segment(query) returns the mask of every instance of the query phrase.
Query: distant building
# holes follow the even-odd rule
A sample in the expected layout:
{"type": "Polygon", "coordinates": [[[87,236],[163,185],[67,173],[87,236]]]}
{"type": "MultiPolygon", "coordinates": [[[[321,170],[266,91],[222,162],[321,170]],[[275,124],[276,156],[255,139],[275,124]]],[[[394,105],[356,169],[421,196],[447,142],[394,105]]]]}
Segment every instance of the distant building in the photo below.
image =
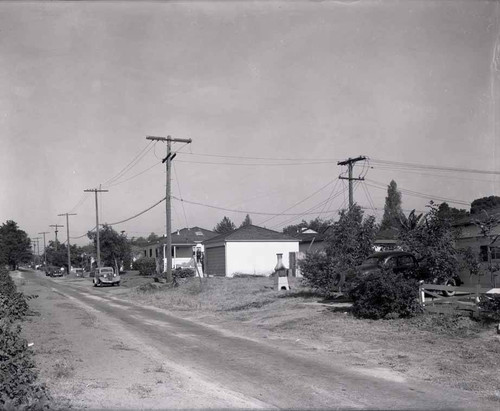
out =
{"type": "Polygon", "coordinates": [[[269,275],[273,273],[277,262],[277,254],[283,254],[283,264],[289,269],[290,265],[289,253],[296,254],[299,250],[299,240],[275,231],[252,225],[247,225],[231,232],[214,237],[204,242],[205,250],[205,272],[209,275],[216,275],[232,277],[236,274],[261,275],[269,275]]]}
{"type": "MultiPolygon", "coordinates": [[[[201,264],[201,261],[204,257],[204,249],[203,242],[218,235],[218,234],[212,231],[198,227],[184,228],[172,233],[172,247],[171,251],[172,259],[172,268],[183,267],[194,267],[195,261],[201,264]]],[[[142,256],[147,257],[155,258],[163,260],[163,270],[166,270],[166,238],[164,237],[158,241],[148,244],[142,248],[142,256]]]]}

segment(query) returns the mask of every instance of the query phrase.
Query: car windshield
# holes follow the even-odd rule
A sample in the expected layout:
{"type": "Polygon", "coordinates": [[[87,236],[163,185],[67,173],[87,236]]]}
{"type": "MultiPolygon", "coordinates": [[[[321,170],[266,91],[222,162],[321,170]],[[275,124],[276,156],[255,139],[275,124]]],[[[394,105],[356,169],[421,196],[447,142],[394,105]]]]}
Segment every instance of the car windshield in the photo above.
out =
{"type": "Polygon", "coordinates": [[[113,273],[113,269],[111,268],[101,268],[100,271],[100,273],[113,273]]]}

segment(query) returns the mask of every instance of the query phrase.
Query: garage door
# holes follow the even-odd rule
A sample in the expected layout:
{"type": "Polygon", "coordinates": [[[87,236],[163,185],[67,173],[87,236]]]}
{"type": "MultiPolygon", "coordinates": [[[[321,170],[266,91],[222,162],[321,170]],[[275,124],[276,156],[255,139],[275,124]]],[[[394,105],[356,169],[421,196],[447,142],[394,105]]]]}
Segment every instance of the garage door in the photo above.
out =
{"type": "Polygon", "coordinates": [[[212,275],[216,275],[225,276],[226,269],[225,264],[225,246],[217,246],[219,247],[207,248],[205,250],[205,269],[207,274],[212,275]]]}

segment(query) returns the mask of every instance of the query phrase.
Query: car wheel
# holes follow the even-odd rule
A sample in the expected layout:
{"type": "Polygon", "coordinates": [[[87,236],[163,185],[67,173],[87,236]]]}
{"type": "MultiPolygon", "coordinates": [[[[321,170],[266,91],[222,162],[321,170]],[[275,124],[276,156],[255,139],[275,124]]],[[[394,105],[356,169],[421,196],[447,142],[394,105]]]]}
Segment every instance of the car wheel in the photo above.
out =
{"type": "MultiPolygon", "coordinates": [[[[457,286],[456,281],[455,279],[451,278],[452,279],[447,279],[443,284],[443,285],[448,286],[453,286],[453,287],[457,286]]],[[[446,290],[442,292],[443,295],[447,297],[452,297],[454,296],[456,292],[454,291],[446,291],[446,290]]]]}

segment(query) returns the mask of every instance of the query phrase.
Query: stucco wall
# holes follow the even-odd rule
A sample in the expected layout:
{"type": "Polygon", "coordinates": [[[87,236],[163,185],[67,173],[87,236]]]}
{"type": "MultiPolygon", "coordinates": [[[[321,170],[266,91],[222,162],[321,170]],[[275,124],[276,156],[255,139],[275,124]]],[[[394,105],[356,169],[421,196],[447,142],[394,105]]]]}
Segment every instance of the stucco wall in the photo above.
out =
{"type": "Polygon", "coordinates": [[[233,277],[235,273],[262,275],[269,275],[273,272],[277,262],[276,253],[283,253],[283,264],[289,269],[289,252],[299,252],[299,243],[298,242],[230,242],[226,243],[226,276],[233,277]]]}

